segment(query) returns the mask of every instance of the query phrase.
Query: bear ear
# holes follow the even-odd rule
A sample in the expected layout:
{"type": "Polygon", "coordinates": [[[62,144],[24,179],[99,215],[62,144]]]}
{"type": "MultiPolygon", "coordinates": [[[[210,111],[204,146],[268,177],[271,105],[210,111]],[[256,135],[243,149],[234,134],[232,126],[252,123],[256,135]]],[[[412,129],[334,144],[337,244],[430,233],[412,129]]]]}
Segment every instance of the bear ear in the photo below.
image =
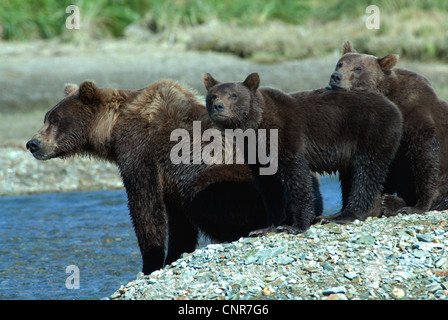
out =
{"type": "Polygon", "coordinates": [[[259,73],[250,73],[252,74],[248,75],[246,79],[244,80],[243,85],[244,85],[250,89],[250,90],[255,91],[258,89],[260,82],[260,78],[258,74],[259,73]]]}
{"type": "Polygon", "coordinates": [[[78,86],[74,84],[66,84],[64,90],[66,96],[68,96],[77,90],[78,90],[78,86]]]}
{"type": "Polygon", "coordinates": [[[94,82],[90,81],[86,81],[82,83],[81,82],[79,89],[79,96],[81,101],[87,104],[95,104],[99,102],[100,102],[100,91],[98,87],[94,82]]]}
{"type": "Polygon", "coordinates": [[[398,62],[399,56],[395,54],[389,54],[382,58],[377,59],[377,60],[381,67],[383,71],[388,71],[392,69],[396,64],[398,62]]]}
{"type": "Polygon", "coordinates": [[[357,52],[351,45],[349,41],[346,41],[343,43],[342,52],[343,55],[347,53],[357,53],[357,52]]]}
{"type": "Polygon", "coordinates": [[[203,77],[204,84],[207,90],[207,91],[212,87],[218,84],[220,82],[216,80],[208,73],[205,73],[203,77]]]}

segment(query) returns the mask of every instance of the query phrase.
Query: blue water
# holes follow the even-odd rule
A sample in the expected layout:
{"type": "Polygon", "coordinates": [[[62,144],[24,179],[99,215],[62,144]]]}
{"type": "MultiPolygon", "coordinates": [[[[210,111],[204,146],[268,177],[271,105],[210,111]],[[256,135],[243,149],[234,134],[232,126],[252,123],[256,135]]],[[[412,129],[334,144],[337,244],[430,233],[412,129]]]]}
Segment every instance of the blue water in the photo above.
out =
{"type": "MultiPolygon", "coordinates": [[[[125,190],[117,191],[81,192],[47,194],[13,197],[0,197],[0,299],[99,299],[109,296],[122,285],[134,280],[141,267],[141,259],[136,237],[129,217],[125,190]],[[75,274],[66,272],[67,266],[75,265],[79,271],[79,289],[68,289],[66,285],[73,286],[76,282],[71,280],[75,274]]],[[[321,189],[324,199],[325,213],[333,213],[340,209],[340,198],[339,183],[335,177],[322,177],[321,182],[321,189]]]]}

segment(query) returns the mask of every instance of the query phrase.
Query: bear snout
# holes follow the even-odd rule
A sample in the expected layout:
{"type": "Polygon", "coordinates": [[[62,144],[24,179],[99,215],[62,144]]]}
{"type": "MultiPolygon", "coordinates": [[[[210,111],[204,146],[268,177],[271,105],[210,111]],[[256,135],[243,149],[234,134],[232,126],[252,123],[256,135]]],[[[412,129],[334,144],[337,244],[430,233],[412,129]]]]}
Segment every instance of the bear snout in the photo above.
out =
{"type": "Polygon", "coordinates": [[[26,148],[32,153],[34,153],[40,150],[42,144],[40,140],[33,138],[35,139],[32,139],[26,143],[26,148]]]}
{"type": "Polygon", "coordinates": [[[336,85],[340,84],[341,80],[342,82],[343,76],[342,74],[338,72],[334,72],[331,76],[330,81],[330,85],[336,85]]]}
{"type": "Polygon", "coordinates": [[[214,103],[213,104],[213,110],[215,113],[219,113],[223,111],[225,107],[223,103],[221,102],[216,102],[214,103]]]}

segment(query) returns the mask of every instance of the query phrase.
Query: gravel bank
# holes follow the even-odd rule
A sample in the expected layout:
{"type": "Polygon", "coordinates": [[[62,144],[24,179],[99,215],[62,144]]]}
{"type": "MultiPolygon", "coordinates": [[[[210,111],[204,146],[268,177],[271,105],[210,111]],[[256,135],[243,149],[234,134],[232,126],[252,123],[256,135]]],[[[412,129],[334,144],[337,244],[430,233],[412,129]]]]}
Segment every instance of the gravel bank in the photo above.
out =
{"type": "Polygon", "coordinates": [[[391,300],[395,299],[448,300],[448,212],[433,212],[423,215],[399,216],[391,218],[370,218],[366,221],[345,225],[328,224],[312,226],[306,233],[297,236],[273,233],[261,238],[242,238],[235,242],[222,244],[211,244],[188,254],[172,264],[147,276],[137,275],[137,279],[118,289],[109,299],[127,300],[132,299],[156,299],[195,300],[202,299],[225,300],[268,299],[331,300],[363,300],[370,299],[391,300]]]}
{"type": "Polygon", "coordinates": [[[94,159],[76,157],[65,160],[58,159],[54,159],[47,161],[38,161],[24,148],[11,146],[0,148],[0,196],[12,196],[39,193],[56,192],[81,191],[118,189],[123,187],[122,182],[117,169],[115,165],[94,159]]]}

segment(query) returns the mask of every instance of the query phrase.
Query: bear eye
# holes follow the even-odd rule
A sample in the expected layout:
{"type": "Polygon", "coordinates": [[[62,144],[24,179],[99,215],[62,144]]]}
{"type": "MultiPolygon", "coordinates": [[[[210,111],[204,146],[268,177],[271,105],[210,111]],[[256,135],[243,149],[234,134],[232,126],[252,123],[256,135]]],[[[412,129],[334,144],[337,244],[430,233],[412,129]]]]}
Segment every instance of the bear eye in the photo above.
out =
{"type": "Polygon", "coordinates": [[[49,119],[50,125],[57,125],[59,122],[59,118],[51,118],[49,119]]]}
{"type": "Polygon", "coordinates": [[[361,67],[357,67],[353,70],[357,73],[359,73],[363,70],[362,69],[361,67]]]}
{"type": "Polygon", "coordinates": [[[343,64],[341,63],[343,62],[339,62],[337,65],[337,68],[341,68],[343,64]]]}
{"type": "Polygon", "coordinates": [[[237,99],[237,96],[234,92],[231,96],[232,99],[237,99]]]}
{"type": "Polygon", "coordinates": [[[211,100],[215,100],[217,97],[214,93],[211,97],[211,100]]]}

